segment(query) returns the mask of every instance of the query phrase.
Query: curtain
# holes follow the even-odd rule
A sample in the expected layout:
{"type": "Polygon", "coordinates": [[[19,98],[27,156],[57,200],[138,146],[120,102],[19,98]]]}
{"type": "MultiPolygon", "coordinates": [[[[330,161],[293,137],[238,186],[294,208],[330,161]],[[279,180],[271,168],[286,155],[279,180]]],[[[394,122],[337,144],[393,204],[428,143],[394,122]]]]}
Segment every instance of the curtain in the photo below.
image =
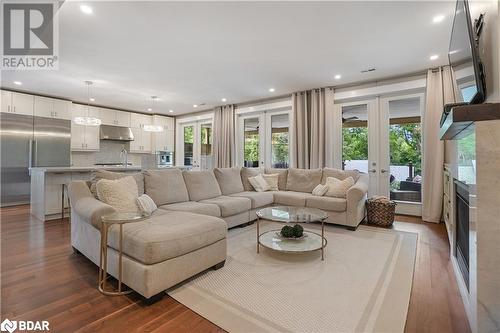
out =
{"type": "Polygon", "coordinates": [[[440,128],[440,120],[443,110],[444,105],[450,103],[454,103],[457,90],[451,68],[446,66],[441,68],[428,70],[427,76],[426,93],[426,104],[422,122],[423,138],[423,157],[422,204],[422,219],[425,221],[439,223],[441,219],[442,207],[442,201],[444,150],[444,141],[440,140],[439,132],[440,128]]]}
{"type": "Polygon", "coordinates": [[[324,89],[317,89],[309,91],[299,92],[292,94],[292,110],[294,118],[294,127],[295,139],[293,142],[294,147],[293,151],[294,155],[292,161],[294,167],[307,169],[312,168],[321,168],[325,166],[325,110],[326,98],[324,89]]]}
{"type": "Polygon", "coordinates": [[[214,167],[224,168],[233,166],[235,162],[235,138],[234,115],[234,105],[226,105],[214,109],[213,138],[214,167]]]}

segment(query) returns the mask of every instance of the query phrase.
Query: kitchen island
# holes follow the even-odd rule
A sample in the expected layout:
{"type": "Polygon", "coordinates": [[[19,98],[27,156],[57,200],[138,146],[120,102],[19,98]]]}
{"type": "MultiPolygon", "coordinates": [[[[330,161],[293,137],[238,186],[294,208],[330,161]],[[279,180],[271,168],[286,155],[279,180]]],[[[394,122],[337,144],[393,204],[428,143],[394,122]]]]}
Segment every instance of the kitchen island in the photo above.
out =
{"type": "Polygon", "coordinates": [[[90,181],[92,171],[97,170],[105,170],[117,172],[135,173],[141,171],[141,167],[130,165],[128,166],[99,166],[79,167],[75,166],[65,167],[38,167],[30,168],[31,182],[31,205],[30,207],[31,215],[42,221],[57,219],[67,216],[66,212],[69,208],[69,204],[66,192],[67,185],[71,182],[77,180],[90,181]]]}

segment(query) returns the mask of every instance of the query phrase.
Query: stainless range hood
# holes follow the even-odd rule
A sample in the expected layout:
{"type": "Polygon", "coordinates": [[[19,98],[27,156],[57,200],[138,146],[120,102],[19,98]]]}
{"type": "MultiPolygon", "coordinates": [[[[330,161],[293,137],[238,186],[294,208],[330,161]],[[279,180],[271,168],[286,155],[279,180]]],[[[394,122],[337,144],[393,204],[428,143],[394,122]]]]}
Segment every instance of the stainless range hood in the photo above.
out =
{"type": "Polygon", "coordinates": [[[133,141],[134,139],[133,133],[129,127],[116,126],[106,125],[100,125],[100,139],[103,140],[126,141],[133,141]]]}

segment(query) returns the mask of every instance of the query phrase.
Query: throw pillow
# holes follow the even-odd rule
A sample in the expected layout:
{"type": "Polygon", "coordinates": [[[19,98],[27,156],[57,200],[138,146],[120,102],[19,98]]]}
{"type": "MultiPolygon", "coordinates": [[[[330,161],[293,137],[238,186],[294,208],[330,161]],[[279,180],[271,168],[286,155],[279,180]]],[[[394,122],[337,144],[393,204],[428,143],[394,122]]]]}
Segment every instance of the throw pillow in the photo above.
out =
{"type": "Polygon", "coordinates": [[[248,180],[257,192],[260,192],[269,191],[270,187],[269,185],[262,175],[263,174],[256,175],[258,176],[248,178],[248,180]]]}
{"type": "Polygon", "coordinates": [[[144,188],[144,175],[140,172],[136,173],[116,172],[109,171],[105,170],[96,170],[92,172],[90,189],[92,194],[98,199],[96,187],[96,184],[99,180],[104,179],[113,180],[129,176],[132,176],[135,180],[137,184],[138,191],[138,195],[141,195],[145,193],[144,188]]]}
{"type": "Polygon", "coordinates": [[[270,188],[269,190],[272,191],[278,191],[279,189],[278,185],[279,179],[279,174],[277,173],[273,174],[262,174],[262,176],[266,181],[268,184],[270,188]]]}
{"type": "Polygon", "coordinates": [[[145,194],[143,194],[137,198],[137,202],[138,206],[142,213],[148,216],[150,216],[157,208],[157,206],[153,200],[149,195],[145,194]]]}
{"type": "Polygon", "coordinates": [[[137,202],[138,192],[137,184],[133,177],[129,176],[113,180],[101,179],[96,184],[97,195],[99,200],[111,206],[120,212],[131,212],[136,213],[138,210],[137,202]]]}
{"type": "Polygon", "coordinates": [[[326,196],[341,198],[346,198],[346,196],[348,189],[354,185],[354,180],[352,177],[348,177],[343,180],[340,180],[336,178],[332,177],[328,177],[326,181],[326,185],[328,186],[328,190],[326,194],[326,196]]]}
{"type": "Polygon", "coordinates": [[[325,184],[326,185],[319,184],[313,189],[312,194],[315,196],[323,196],[327,193],[329,186],[325,184]]]}

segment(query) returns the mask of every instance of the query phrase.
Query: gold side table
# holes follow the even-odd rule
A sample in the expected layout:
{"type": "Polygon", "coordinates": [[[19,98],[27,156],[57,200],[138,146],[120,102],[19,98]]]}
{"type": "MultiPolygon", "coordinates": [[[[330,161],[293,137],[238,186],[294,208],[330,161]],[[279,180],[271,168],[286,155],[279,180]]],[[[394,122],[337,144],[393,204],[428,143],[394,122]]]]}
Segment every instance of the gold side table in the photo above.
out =
{"type": "Polygon", "coordinates": [[[99,274],[98,281],[98,288],[101,293],[111,296],[115,296],[129,294],[133,290],[122,290],[122,275],[123,271],[122,262],[123,253],[122,249],[123,243],[123,225],[127,223],[139,222],[147,218],[147,217],[138,213],[129,213],[118,212],[102,216],[101,231],[100,254],[99,274]],[[118,251],[119,255],[118,288],[116,291],[112,291],[106,290],[106,283],[108,276],[107,270],[108,232],[110,227],[115,224],[119,224],[119,247],[118,251]]]}

